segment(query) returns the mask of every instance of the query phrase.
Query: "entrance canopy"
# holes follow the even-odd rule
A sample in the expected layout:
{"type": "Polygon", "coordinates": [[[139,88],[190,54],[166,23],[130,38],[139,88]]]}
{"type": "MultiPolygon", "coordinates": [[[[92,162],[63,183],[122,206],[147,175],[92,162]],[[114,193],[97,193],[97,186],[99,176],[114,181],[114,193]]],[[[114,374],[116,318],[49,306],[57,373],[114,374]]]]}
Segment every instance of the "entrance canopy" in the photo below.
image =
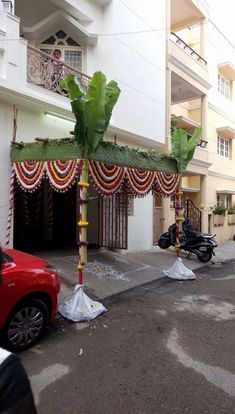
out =
{"type": "MultiPolygon", "coordinates": [[[[119,146],[109,142],[103,142],[98,150],[89,161],[89,172],[91,180],[99,193],[104,196],[111,196],[118,192],[123,191],[134,197],[143,197],[151,191],[167,196],[174,194],[177,190],[179,178],[177,172],[175,160],[170,156],[158,154],[156,151],[142,151],[128,147],[119,146]]],[[[59,140],[43,141],[25,144],[21,143],[14,145],[11,151],[11,160],[13,164],[12,174],[15,176],[19,184],[24,191],[34,192],[40,185],[44,177],[47,179],[54,190],[60,192],[68,191],[71,186],[74,185],[78,177],[82,163],[80,150],[78,145],[74,139],[63,139],[59,140]]]]}

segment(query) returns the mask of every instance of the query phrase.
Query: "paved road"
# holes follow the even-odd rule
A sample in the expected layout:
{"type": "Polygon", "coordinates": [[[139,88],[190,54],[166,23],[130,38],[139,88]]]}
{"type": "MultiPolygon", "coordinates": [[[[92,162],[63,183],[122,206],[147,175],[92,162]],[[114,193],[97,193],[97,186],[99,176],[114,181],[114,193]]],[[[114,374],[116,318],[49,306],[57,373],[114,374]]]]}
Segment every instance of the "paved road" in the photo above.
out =
{"type": "Polygon", "coordinates": [[[215,266],[197,271],[197,281],[179,282],[163,279],[131,290],[103,301],[109,309],[107,314],[88,324],[71,324],[59,318],[41,344],[21,354],[23,362],[30,376],[40,414],[172,414],[231,414],[235,413],[235,337],[234,333],[235,313],[235,261],[220,266],[218,262],[215,266]],[[79,356],[81,347],[84,353],[79,356]]]}

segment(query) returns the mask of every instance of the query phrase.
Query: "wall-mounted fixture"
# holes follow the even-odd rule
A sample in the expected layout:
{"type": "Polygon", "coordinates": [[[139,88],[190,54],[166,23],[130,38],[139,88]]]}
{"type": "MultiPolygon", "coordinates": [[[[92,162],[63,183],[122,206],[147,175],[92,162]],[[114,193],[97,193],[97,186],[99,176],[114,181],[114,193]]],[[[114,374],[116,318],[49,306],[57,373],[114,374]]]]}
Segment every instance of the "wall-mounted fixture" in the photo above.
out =
{"type": "Polygon", "coordinates": [[[44,112],[44,115],[48,117],[56,119],[60,119],[61,121],[65,121],[70,122],[74,124],[75,124],[75,120],[72,119],[68,117],[61,115],[56,114],[49,112],[44,112]]]}

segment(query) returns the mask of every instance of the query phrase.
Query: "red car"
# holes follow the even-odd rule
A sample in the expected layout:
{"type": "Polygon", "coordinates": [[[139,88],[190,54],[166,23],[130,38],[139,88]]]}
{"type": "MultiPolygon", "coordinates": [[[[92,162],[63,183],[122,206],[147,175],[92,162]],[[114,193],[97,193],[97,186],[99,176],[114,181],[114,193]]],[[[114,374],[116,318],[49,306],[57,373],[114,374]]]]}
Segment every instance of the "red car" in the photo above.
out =
{"type": "Polygon", "coordinates": [[[3,337],[6,347],[13,351],[21,351],[33,345],[42,335],[49,320],[53,320],[57,312],[58,296],[60,288],[60,284],[56,270],[44,260],[34,256],[15,250],[2,250],[1,255],[0,276],[0,328],[3,333],[3,337]]]}

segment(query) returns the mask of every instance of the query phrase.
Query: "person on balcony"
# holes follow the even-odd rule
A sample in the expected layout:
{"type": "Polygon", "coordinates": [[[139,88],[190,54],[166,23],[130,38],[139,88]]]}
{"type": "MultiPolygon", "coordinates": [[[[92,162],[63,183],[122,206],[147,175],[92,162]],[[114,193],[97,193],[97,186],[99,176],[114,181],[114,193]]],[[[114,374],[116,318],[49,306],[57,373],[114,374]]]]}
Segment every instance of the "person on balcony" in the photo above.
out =
{"type": "Polygon", "coordinates": [[[51,78],[51,87],[50,89],[59,93],[61,93],[59,86],[59,82],[60,78],[64,76],[64,62],[61,58],[61,52],[59,49],[55,49],[52,54],[52,58],[53,72],[51,78]]]}

